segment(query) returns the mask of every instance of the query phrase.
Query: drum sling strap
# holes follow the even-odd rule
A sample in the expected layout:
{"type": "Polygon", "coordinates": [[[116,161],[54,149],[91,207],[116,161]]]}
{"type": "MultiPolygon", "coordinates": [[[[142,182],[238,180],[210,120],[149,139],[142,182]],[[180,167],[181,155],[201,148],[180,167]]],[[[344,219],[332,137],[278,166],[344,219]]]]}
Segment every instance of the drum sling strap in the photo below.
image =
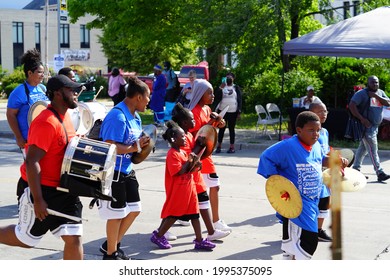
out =
{"type": "Polygon", "coordinates": [[[66,139],[66,143],[65,148],[67,147],[68,143],[68,135],[64,124],[63,123],[63,122],[60,116],[56,110],[54,108],[50,107],[48,109],[53,112],[56,117],[59,121],[63,127],[65,133],[66,139]]]}
{"type": "Polygon", "coordinates": [[[24,84],[25,91],[27,98],[27,102],[30,106],[30,92],[27,86],[26,82],[22,83],[24,84]]]}

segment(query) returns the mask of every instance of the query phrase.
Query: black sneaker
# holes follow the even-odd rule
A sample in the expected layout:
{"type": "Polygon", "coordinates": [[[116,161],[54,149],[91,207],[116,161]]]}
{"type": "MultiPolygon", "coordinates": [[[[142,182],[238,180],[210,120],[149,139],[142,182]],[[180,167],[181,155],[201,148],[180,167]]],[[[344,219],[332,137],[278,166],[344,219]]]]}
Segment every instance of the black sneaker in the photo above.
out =
{"type": "MultiPolygon", "coordinates": [[[[130,260],[130,257],[127,256],[121,248],[120,250],[120,243],[118,243],[117,246],[117,251],[116,251],[121,259],[124,260],[130,260]]],[[[99,249],[100,251],[101,252],[105,255],[107,255],[107,239],[100,247],[99,249]]]]}
{"type": "Polygon", "coordinates": [[[104,260],[123,260],[119,255],[119,254],[117,251],[115,252],[114,253],[110,255],[104,254],[103,259],[104,260]]]}
{"type": "Polygon", "coordinates": [[[325,230],[321,229],[319,229],[318,232],[318,240],[320,241],[327,242],[331,242],[332,240],[332,238],[327,234],[325,230]]]}
{"type": "Polygon", "coordinates": [[[389,175],[385,173],[380,173],[378,176],[378,181],[381,182],[388,180],[390,177],[390,175],[389,175]]]}

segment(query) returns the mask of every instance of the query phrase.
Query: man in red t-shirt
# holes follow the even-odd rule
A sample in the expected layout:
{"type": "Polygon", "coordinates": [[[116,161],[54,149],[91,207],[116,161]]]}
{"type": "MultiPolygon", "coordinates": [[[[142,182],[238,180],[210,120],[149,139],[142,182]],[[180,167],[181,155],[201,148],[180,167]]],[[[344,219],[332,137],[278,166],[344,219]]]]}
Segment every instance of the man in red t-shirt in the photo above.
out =
{"type": "Polygon", "coordinates": [[[29,129],[26,160],[21,167],[21,178],[18,183],[24,187],[24,191],[19,200],[20,208],[24,213],[19,212],[19,225],[11,225],[0,228],[0,243],[27,248],[35,247],[49,229],[57,237],[65,241],[63,259],[83,260],[81,212],[82,212],[82,205],[79,197],[65,192],[61,192],[56,189],[60,186],[61,167],[67,145],[72,137],[76,134],[70,116],[67,112],[68,108],[73,109],[77,107],[77,100],[76,89],[82,85],[74,82],[64,75],[59,75],[49,79],[47,86],[47,95],[52,103],[32,121],[29,129]],[[75,217],[78,222],[49,214],[50,209],[75,217]]]}

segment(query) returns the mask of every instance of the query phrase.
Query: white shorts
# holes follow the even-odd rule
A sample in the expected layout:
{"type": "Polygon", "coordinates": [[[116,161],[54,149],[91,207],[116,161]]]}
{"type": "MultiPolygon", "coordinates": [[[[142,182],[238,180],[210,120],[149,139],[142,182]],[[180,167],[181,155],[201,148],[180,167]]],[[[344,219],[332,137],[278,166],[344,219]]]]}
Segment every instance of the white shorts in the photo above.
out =
{"type": "MultiPolygon", "coordinates": [[[[18,224],[15,228],[15,233],[18,240],[27,245],[31,247],[35,247],[40,241],[44,235],[46,231],[50,229],[53,235],[58,238],[68,235],[82,236],[83,232],[83,225],[80,223],[67,223],[63,221],[60,225],[53,228],[53,226],[58,224],[58,219],[62,219],[55,216],[50,215],[42,222],[36,220],[35,216],[34,207],[30,195],[30,188],[26,188],[20,198],[19,203],[19,220],[18,224]]],[[[64,193],[64,197],[68,195],[67,193],[64,193]]]]}
{"type": "Polygon", "coordinates": [[[204,181],[205,184],[207,188],[220,187],[220,182],[219,178],[216,173],[208,174],[203,174],[202,172],[202,174],[204,181]]]}
{"type": "MultiPolygon", "coordinates": [[[[114,202],[98,199],[98,209],[100,218],[105,220],[112,219],[121,219],[126,217],[129,213],[134,212],[141,212],[142,208],[138,188],[139,190],[139,185],[135,175],[135,171],[131,171],[128,175],[121,174],[118,182],[113,182],[108,196],[112,196],[117,200],[114,202]]],[[[116,175],[114,173],[114,178],[116,175]]]]}
{"type": "Polygon", "coordinates": [[[298,226],[287,219],[283,221],[283,236],[281,248],[287,254],[295,256],[295,260],[310,260],[315,251],[317,247],[318,241],[318,233],[307,231],[298,226]]]}
{"type": "Polygon", "coordinates": [[[111,201],[103,200],[98,200],[98,210],[100,218],[104,220],[113,219],[121,219],[126,217],[129,213],[134,212],[141,212],[142,210],[141,202],[140,201],[138,202],[126,203],[126,206],[122,208],[115,208],[111,207],[111,201]]]}

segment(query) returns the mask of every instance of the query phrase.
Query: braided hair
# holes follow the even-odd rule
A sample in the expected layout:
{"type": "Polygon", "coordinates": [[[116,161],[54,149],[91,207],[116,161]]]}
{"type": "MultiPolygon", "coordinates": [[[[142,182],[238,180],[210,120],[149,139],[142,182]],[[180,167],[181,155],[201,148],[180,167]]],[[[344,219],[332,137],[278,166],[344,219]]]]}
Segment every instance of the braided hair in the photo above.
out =
{"type": "Polygon", "coordinates": [[[182,130],[178,124],[172,120],[170,120],[166,122],[167,129],[165,131],[162,135],[163,139],[167,141],[171,144],[174,140],[175,138],[181,131],[182,130]]]}
{"type": "Polygon", "coordinates": [[[182,122],[191,118],[191,111],[187,108],[186,108],[180,103],[176,103],[172,111],[172,120],[174,121],[181,126],[182,122]]]}
{"type": "Polygon", "coordinates": [[[41,60],[41,55],[40,53],[36,48],[29,50],[25,53],[23,55],[21,59],[21,61],[26,78],[28,77],[28,71],[34,72],[38,67],[43,66],[43,64],[41,60]]]}

